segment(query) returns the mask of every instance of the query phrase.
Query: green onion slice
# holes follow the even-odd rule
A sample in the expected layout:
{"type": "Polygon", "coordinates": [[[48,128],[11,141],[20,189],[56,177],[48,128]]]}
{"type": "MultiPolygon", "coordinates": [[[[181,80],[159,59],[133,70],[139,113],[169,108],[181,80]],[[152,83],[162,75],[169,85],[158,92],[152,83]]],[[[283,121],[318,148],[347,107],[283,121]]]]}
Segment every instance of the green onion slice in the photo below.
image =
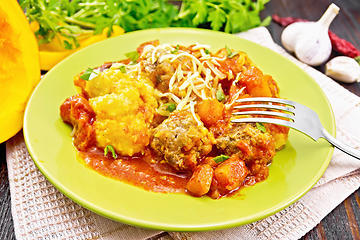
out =
{"type": "Polygon", "coordinates": [[[91,68],[87,68],[87,70],[79,77],[84,80],[89,81],[98,76],[99,74],[99,72],[93,71],[95,70],[91,68]]]}
{"type": "Polygon", "coordinates": [[[130,59],[132,63],[136,63],[136,62],[140,55],[137,51],[131,51],[133,52],[129,52],[124,55],[128,58],[130,58],[130,59]]]}
{"type": "Polygon", "coordinates": [[[172,51],[170,52],[173,54],[177,53],[179,49],[179,44],[177,44],[176,48],[172,51]]]}
{"type": "Polygon", "coordinates": [[[231,58],[237,55],[238,54],[240,53],[238,52],[232,52],[230,48],[227,46],[225,46],[225,48],[227,52],[228,55],[226,56],[229,58],[231,58]]]}
{"type": "Polygon", "coordinates": [[[262,124],[264,123],[256,123],[257,128],[263,132],[266,132],[266,127],[262,124]]]}
{"type": "Polygon", "coordinates": [[[104,149],[104,156],[108,156],[107,155],[110,150],[112,154],[112,156],[115,160],[117,157],[117,155],[113,146],[109,145],[107,145],[104,149]]]}
{"type": "Polygon", "coordinates": [[[176,109],[176,104],[174,103],[167,103],[163,105],[158,108],[157,107],[157,111],[160,115],[165,116],[170,116],[168,115],[176,109]]]}
{"type": "Polygon", "coordinates": [[[220,89],[218,89],[216,93],[216,97],[219,102],[223,101],[225,99],[225,95],[223,91],[220,89]]]}
{"type": "Polygon", "coordinates": [[[229,156],[221,154],[221,155],[214,157],[213,160],[217,163],[223,162],[224,161],[230,158],[229,156]]]}
{"type": "Polygon", "coordinates": [[[126,73],[126,69],[124,65],[122,66],[120,66],[119,69],[121,72],[125,74],[126,73]]]}

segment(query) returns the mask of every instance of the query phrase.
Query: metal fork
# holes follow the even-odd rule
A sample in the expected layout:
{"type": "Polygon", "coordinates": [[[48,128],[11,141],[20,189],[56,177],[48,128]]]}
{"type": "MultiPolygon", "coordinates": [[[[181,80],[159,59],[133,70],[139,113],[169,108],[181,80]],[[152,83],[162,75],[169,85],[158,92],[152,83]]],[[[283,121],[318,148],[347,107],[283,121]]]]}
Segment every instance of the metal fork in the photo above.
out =
{"type": "Polygon", "coordinates": [[[233,119],[232,122],[237,123],[259,122],[264,123],[270,123],[284,126],[292,128],[305,134],[316,141],[320,138],[324,138],[325,139],[334,146],[346,153],[360,160],[360,151],[353,148],[341,142],[335,138],[324,129],[316,112],[305,106],[296,102],[288,100],[276,98],[257,97],[255,98],[245,98],[236,100],[237,103],[246,103],[246,105],[240,105],[234,106],[235,109],[244,110],[246,111],[242,111],[234,112],[233,115],[238,115],[243,117],[233,119]],[[253,117],[250,115],[261,115],[264,117],[253,117]],[[277,118],[265,117],[267,116],[272,116],[277,118]],[[255,108],[257,110],[250,110],[255,108]]]}

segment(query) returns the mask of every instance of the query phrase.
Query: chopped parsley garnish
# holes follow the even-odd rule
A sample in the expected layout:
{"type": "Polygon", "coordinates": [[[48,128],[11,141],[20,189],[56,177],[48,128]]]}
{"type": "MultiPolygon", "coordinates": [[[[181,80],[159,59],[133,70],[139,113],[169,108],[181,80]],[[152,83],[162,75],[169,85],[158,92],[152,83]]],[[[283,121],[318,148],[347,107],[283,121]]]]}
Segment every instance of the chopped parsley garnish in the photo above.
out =
{"type": "Polygon", "coordinates": [[[173,112],[176,108],[176,104],[174,103],[167,103],[159,107],[159,109],[168,111],[169,112],[173,112]]]}
{"type": "Polygon", "coordinates": [[[216,93],[216,97],[219,102],[223,101],[225,99],[225,95],[223,91],[220,89],[218,89],[216,93]]]}
{"type": "Polygon", "coordinates": [[[207,49],[204,50],[207,55],[210,55],[210,51],[207,49]]]}
{"type": "Polygon", "coordinates": [[[115,160],[117,157],[117,155],[114,148],[112,147],[114,146],[108,145],[104,148],[104,156],[108,156],[107,155],[109,151],[112,153],[112,156],[115,160]]]}
{"type": "Polygon", "coordinates": [[[213,160],[217,163],[223,162],[224,161],[230,158],[230,157],[226,155],[222,155],[221,153],[221,155],[214,157],[213,160]]]}
{"type": "Polygon", "coordinates": [[[160,115],[165,116],[169,116],[171,112],[173,112],[176,108],[176,104],[174,103],[168,103],[164,104],[157,108],[157,111],[160,115]]]}
{"type": "Polygon", "coordinates": [[[121,72],[125,74],[126,73],[126,69],[125,66],[120,66],[119,69],[121,72]]]}
{"type": "Polygon", "coordinates": [[[84,80],[89,81],[98,76],[99,74],[99,73],[95,71],[91,68],[87,68],[87,70],[79,77],[84,80]]]}
{"type": "Polygon", "coordinates": [[[264,123],[256,123],[257,128],[263,132],[266,132],[266,127],[262,124],[264,123]]]}
{"type": "Polygon", "coordinates": [[[168,103],[164,105],[167,105],[166,110],[170,112],[173,112],[176,108],[176,104],[174,103],[168,103]]]}
{"type": "Polygon", "coordinates": [[[140,55],[137,51],[131,51],[133,52],[129,52],[124,55],[128,58],[130,58],[130,59],[132,63],[136,63],[136,62],[140,55]]]}
{"type": "Polygon", "coordinates": [[[172,51],[170,52],[173,54],[177,53],[179,50],[179,44],[177,44],[176,48],[172,51]]]}
{"type": "Polygon", "coordinates": [[[240,53],[238,52],[232,52],[230,48],[227,46],[225,46],[225,48],[227,52],[228,55],[226,56],[229,58],[231,58],[237,55],[238,54],[240,53]]]}

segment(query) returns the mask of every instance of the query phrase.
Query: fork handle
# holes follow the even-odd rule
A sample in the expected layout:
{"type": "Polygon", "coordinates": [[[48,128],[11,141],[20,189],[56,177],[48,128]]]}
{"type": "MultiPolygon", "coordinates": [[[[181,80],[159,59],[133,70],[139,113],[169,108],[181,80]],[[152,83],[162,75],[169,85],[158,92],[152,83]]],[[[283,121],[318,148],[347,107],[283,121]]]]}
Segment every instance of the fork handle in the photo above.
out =
{"type": "Polygon", "coordinates": [[[341,142],[335,138],[324,129],[323,128],[322,134],[323,132],[323,137],[334,146],[341,150],[342,151],[360,160],[360,151],[341,142]]]}

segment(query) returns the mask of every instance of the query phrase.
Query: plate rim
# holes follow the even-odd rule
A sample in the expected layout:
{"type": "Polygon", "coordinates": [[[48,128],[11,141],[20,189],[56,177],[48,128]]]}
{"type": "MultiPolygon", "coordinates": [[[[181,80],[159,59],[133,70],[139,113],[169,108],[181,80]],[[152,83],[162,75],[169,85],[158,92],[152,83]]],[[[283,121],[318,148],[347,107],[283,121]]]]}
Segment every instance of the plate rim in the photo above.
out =
{"type": "MultiPolygon", "coordinates": [[[[179,227],[170,225],[166,226],[160,226],[157,224],[153,224],[139,220],[129,219],[126,221],[121,221],[126,224],[130,224],[135,226],[153,229],[173,231],[204,231],[224,229],[242,225],[250,223],[274,214],[285,208],[298,200],[306,194],[316,183],[321,177],[327,168],[333,155],[334,148],[332,146],[329,150],[321,169],[314,178],[317,178],[317,180],[305,186],[302,192],[297,197],[290,200],[286,203],[283,203],[282,206],[275,207],[270,211],[257,217],[257,220],[249,219],[242,224],[238,224],[238,221],[234,220],[225,224],[217,224],[198,227],[199,226],[181,226],[179,227]],[[287,205],[284,208],[283,205],[287,205]]],[[[49,178],[47,171],[41,165],[36,156],[32,148],[27,130],[28,106],[40,85],[42,83],[39,83],[34,90],[27,103],[24,116],[24,139],[30,155],[36,166],[49,182],[57,189],[72,200],[89,210],[103,216],[116,221],[120,221],[112,212],[107,211],[105,215],[102,209],[88,201],[81,198],[72,192],[69,192],[68,189],[64,188],[62,184],[56,181],[56,179],[49,178]]],[[[293,66],[298,68],[309,76],[318,87],[328,105],[328,106],[332,120],[332,125],[333,129],[330,130],[330,134],[335,135],[336,133],[336,125],[334,113],[329,100],[321,88],[312,77],[296,64],[292,61],[281,54],[263,46],[245,39],[241,41],[247,41],[269,50],[281,57],[292,63],[293,66]]],[[[204,29],[182,28],[162,28],[160,29],[150,29],[137,31],[124,34],[113,38],[121,38],[125,35],[132,35],[139,34],[139,32],[154,33],[160,31],[176,32],[181,31],[188,31],[197,33],[206,32],[211,32],[215,34],[225,34],[229,36],[239,37],[233,35],[204,29]]],[[[65,61],[72,58],[78,54],[92,47],[91,45],[69,56],[44,75],[46,77],[48,73],[52,72],[65,61]]],[[[92,45],[104,44],[100,42],[92,45]]],[[[127,219],[124,215],[122,219],[127,219]]]]}

